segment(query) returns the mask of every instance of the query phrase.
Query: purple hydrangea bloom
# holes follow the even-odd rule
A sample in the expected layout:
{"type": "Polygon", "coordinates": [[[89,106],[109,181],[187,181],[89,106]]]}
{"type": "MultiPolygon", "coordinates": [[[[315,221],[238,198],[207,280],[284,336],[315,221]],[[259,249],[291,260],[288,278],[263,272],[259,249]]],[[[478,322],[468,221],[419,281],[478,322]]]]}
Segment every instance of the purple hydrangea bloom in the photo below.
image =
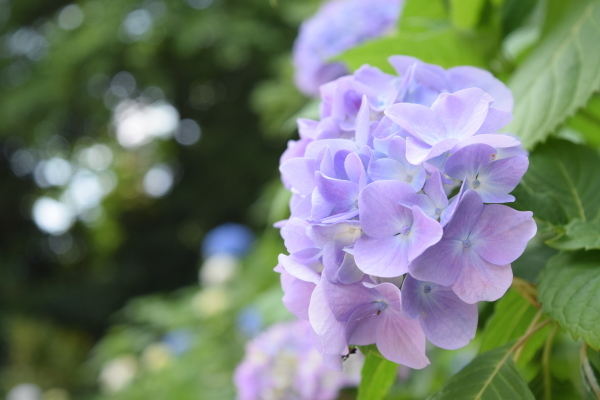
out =
{"type": "Polygon", "coordinates": [[[474,190],[468,190],[460,200],[451,220],[446,227],[442,239],[435,245],[430,247],[409,266],[410,273],[416,278],[452,287],[460,299],[468,303],[497,300],[505,293],[512,281],[512,272],[510,266],[523,252],[528,241],[535,236],[537,228],[530,212],[520,212],[503,205],[494,204],[484,205],[480,196],[474,190]]]}
{"type": "Polygon", "coordinates": [[[401,0],[329,0],[318,11],[315,15],[303,23],[293,48],[293,60],[295,68],[295,81],[298,88],[304,93],[309,96],[317,95],[321,85],[347,74],[348,70],[342,63],[329,61],[335,56],[368,40],[380,37],[393,30],[398,20],[402,4],[401,0]]]}
{"type": "Polygon", "coordinates": [[[344,372],[329,369],[324,366],[319,353],[312,345],[310,325],[302,320],[274,325],[247,344],[245,357],[236,369],[234,379],[237,390],[237,400],[283,399],[298,400],[332,400],[337,398],[341,388],[357,386],[360,379],[360,368],[364,359],[360,353],[352,355],[344,364],[344,372]]]}
{"type": "Polygon", "coordinates": [[[522,254],[528,241],[537,233],[531,212],[519,212],[499,203],[515,201],[510,192],[517,186],[528,166],[528,158],[516,136],[497,132],[510,121],[513,102],[511,92],[488,72],[472,67],[441,68],[409,57],[393,56],[390,61],[400,76],[388,75],[373,67],[363,66],[352,75],[342,77],[321,87],[320,121],[299,120],[300,141],[290,143],[279,165],[283,182],[292,193],[290,220],[278,222],[289,255],[280,255],[276,271],[280,272],[285,304],[292,313],[311,324],[313,340],[326,365],[339,369],[351,345],[375,344],[384,357],[412,368],[424,368],[429,362],[425,353],[425,339],[446,350],[464,347],[474,336],[477,324],[477,301],[494,301],[504,294],[512,282],[511,264],[522,254]]]}

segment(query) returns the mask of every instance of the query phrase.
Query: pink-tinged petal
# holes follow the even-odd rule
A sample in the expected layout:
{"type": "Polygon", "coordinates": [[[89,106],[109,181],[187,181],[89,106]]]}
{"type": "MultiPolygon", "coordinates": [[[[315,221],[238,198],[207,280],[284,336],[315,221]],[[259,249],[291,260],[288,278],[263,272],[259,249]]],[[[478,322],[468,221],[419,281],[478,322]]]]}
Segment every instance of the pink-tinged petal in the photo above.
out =
{"type": "Polygon", "coordinates": [[[349,180],[357,184],[360,182],[361,176],[365,174],[365,169],[361,160],[358,154],[354,153],[349,153],[345,159],[344,164],[344,168],[349,180]]]}
{"type": "Polygon", "coordinates": [[[332,282],[324,277],[321,282],[325,294],[330,308],[333,314],[339,321],[346,322],[355,309],[363,304],[372,302],[377,296],[375,289],[370,289],[359,283],[349,285],[332,282]]]}
{"type": "Polygon", "coordinates": [[[444,168],[446,173],[451,177],[458,180],[463,180],[465,177],[474,178],[482,166],[495,160],[497,151],[492,147],[485,144],[475,144],[464,147],[452,154],[447,160],[444,168]]]}
{"type": "Polygon", "coordinates": [[[462,260],[463,246],[461,242],[456,240],[447,240],[443,238],[435,245],[429,248],[422,254],[410,263],[408,268],[411,275],[419,280],[426,281],[430,281],[444,286],[448,286],[454,283],[460,273],[462,266],[462,260]]]}
{"type": "Polygon", "coordinates": [[[398,235],[379,239],[375,239],[365,236],[357,240],[354,247],[355,262],[359,269],[365,273],[381,277],[396,277],[408,272],[408,240],[402,235],[398,235]]]}
{"type": "Polygon", "coordinates": [[[458,139],[450,138],[452,139],[445,139],[440,141],[431,147],[424,143],[411,137],[407,137],[406,141],[407,149],[407,160],[414,165],[419,165],[424,162],[439,156],[452,149],[459,143],[458,139]]]}
{"type": "Polygon", "coordinates": [[[296,158],[292,158],[283,163],[279,168],[282,175],[282,179],[288,184],[299,194],[306,195],[311,193],[315,186],[315,179],[314,175],[315,171],[315,161],[307,158],[298,157],[296,158]]]}
{"type": "Polygon", "coordinates": [[[511,112],[513,108],[513,99],[511,91],[499,80],[486,70],[470,66],[461,66],[452,68],[446,72],[450,86],[450,91],[454,91],[465,88],[474,87],[480,88],[494,98],[494,102],[492,106],[496,109],[511,112]]]}
{"type": "Polygon", "coordinates": [[[458,143],[456,147],[452,149],[455,152],[462,148],[470,145],[479,143],[486,144],[497,149],[518,146],[521,144],[519,140],[511,136],[502,134],[479,134],[481,135],[476,135],[463,140],[458,143]]]}
{"type": "Polygon", "coordinates": [[[315,245],[312,240],[311,241],[307,235],[307,230],[310,226],[310,224],[304,220],[299,218],[292,218],[281,228],[281,235],[284,240],[284,243],[289,253],[294,253],[309,248],[315,247],[315,245]]]}
{"type": "Polygon", "coordinates": [[[473,248],[479,255],[490,263],[499,265],[513,263],[524,251],[528,241],[534,237],[537,231],[537,227],[532,217],[533,214],[530,211],[524,212],[517,211],[503,205],[494,204],[485,206],[479,220],[471,233],[470,238],[473,248]]]}
{"type": "Polygon", "coordinates": [[[283,266],[288,273],[297,278],[307,282],[311,282],[317,284],[320,280],[320,276],[315,270],[301,262],[300,262],[292,256],[288,256],[280,254],[278,258],[279,263],[283,266]]]}
{"type": "Polygon", "coordinates": [[[313,282],[306,282],[296,278],[287,288],[282,300],[287,309],[298,318],[305,320],[309,320],[308,310],[312,293],[316,286],[313,282]]]}
{"type": "Polygon", "coordinates": [[[342,264],[339,269],[337,274],[337,278],[341,283],[346,284],[350,284],[358,282],[363,278],[364,274],[357,266],[353,255],[346,253],[343,260],[342,264]]]}
{"type": "Polygon", "coordinates": [[[382,321],[381,314],[383,308],[381,303],[367,303],[360,306],[351,314],[346,325],[346,339],[349,344],[358,345],[365,345],[374,344],[377,339],[377,326],[382,321]]]}
{"type": "Polygon", "coordinates": [[[466,240],[480,217],[484,207],[480,197],[474,190],[467,190],[460,198],[452,217],[450,221],[444,229],[444,239],[454,239],[460,241],[466,240]]]}
{"type": "Polygon", "coordinates": [[[451,287],[461,300],[467,303],[472,304],[482,301],[494,301],[503,296],[510,286],[512,282],[512,272],[510,264],[506,265],[497,265],[489,263],[482,258],[472,249],[465,249],[463,256],[463,264],[461,272],[456,281],[451,287]]]}
{"type": "Polygon", "coordinates": [[[347,344],[345,334],[345,328],[344,324],[336,319],[329,306],[323,287],[319,284],[315,288],[311,297],[308,314],[309,314],[309,321],[314,331],[320,338],[317,348],[321,354],[337,354],[341,355],[345,351],[347,351],[347,344]]]}
{"type": "Polygon", "coordinates": [[[489,134],[496,133],[502,128],[506,126],[512,119],[512,113],[507,111],[502,111],[495,108],[490,108],[486,118],[482,125],[479,129],[474,135],[483,134],[489,134]]]}
{"type": "Polygon", "coordinates": [[[476,304],[468,304],[459,299],[450,287],[441,286],[431,282],[418,281],[407,274],[402,289],[402,302],[404,309],[412,316],[418,318],[427,339],[438,347],[451,350],[463,347],[469,343],[474,337],[477,329],[478,311],[476,304]]]}
{"type": "Polygon", "coordinates": [[[368,144],[369,140],[370,126],[370,115],[371,111],[370,109],[368,100],[366,95],[363,95],[361,105],[357,116],[356,123],[356,134],[355,138],[356,144],[360,147],[368,144]]]}
{"type": "Polygon", "coordinates": [[[389,107],[384,111],[385,115],[402,128],[429,145],[432,146],[442,140],[447,138],[447,132],[444,123],[437,113],[428,107],[419,104],[403,103],[398,103],[389,107]]]}
{"type": "Polygon", "coordinates": [[[389,360],[416,369],[422,369],[428,365],[429,361],[425,353],[426,339],[418,320],[405,318],[400,312],[384,312],[379,317],[383,317],[377,327],[377,347],[383,356],[389,360]]]}
{"type": "Polygon", "coordinates": [[[499,203],[503,202],[514,201],[514,197],[508,195],[518,184],[528,168],[529,163],[527,156],[516,156],[495,161],[481,167],[477,179],[478,184],[476,189],[474,180],[470,184],[480,195],[485,203],[499,203]]]}
{"type": "Polygon", "coordinates": [[[494,99],[482,90],[478,88],[467,88],[451,94],[447,93],[441,93],[432,106],[432,110],[437,113],[444,125],[447,133],[444,138],[451,138],[464,139],[474,135],[481,126],[486,118],[490,104],[494,99]]]}
{"type": "Polygon", "coordinates": [[[361,191],[358,201],[361,227],[365,233],[373,238],[384,238],[394,235],[399,232],[404,226],[412,224],[412,214],[409,209],[398,204],[405,199],[413,197],[417,194],[408,184],[397,181],[377,181],[368,185],[361,191]]]}
{"type": "Polygon", "coordinates": [[[418,207],[413,205],[412,210],[414,220],[408,236],[408,262],[410,262],[423,253],[427,249],[439,242],[443,234],[443,230],[440,224],[435,220],[425,215],[423,211],[418,207]]]}

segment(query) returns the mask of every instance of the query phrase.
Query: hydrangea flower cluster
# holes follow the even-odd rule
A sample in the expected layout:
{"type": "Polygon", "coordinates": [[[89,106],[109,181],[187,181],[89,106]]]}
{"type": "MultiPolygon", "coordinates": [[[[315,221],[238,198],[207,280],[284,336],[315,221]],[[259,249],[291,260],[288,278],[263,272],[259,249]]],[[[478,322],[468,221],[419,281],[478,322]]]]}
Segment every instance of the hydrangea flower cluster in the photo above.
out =
{"type": "Polygon", "coordinates": [[[401,0],[330,0],[323,5],[314,16],[304,22],[301,27],[293,49],[293,61],[295,68],[295,82],[300,91],[309,96],[318,95],[320,86],[339,77],[345,75],[349,72],[342,63],[328,61],[333,57],[370,39],[380,37],[394,29],[399,18],[401,6],[401,0]]]}
{"type": "Polygon", "coordinates": [[[445,69],[405,56],[392,56],[389,61],[400,76],[390,75],[368,65],[321,87],[320,120],[298,120],[300,140],[290,142],[281,159],[280,170],[284,184],[292,193],[290,219],[278,223],[289,255],[280,255],[276,271],[280,272],[285,304],[294,315],[310,322],[318,348],[328,366],[339,368],[349,345],[375,344],[385,358],[418,370],[430,364],[425,352],[426,339],[440,348],[455,349],[465,346],[475,335],[478,315],[476,302],[498,300],[512,284],[511,263],[519,257],[537,230],[531,212],[520,212],[499,203],[515,201],[511,193],[528,168],[528,156],[515,137],[497,132],[511,120],[513,97],[505,85],[484,70],[468,66],[445,69]]]}
{"type": "Polygon", "coordinates": [[[341,388],[357,386],[360,380],[360,371],[364,359],[359,352],[347,361],[343,373],[325,367],[318,352],[312,344],[310,325],[304,321],[295,321],[291,322],[276,324],[247,344],[245,358],[235,371],[234,381],[237,388],[237,400],[266,400],[270,399],[309,400],[332,400],[337,398],[341,388]]]}

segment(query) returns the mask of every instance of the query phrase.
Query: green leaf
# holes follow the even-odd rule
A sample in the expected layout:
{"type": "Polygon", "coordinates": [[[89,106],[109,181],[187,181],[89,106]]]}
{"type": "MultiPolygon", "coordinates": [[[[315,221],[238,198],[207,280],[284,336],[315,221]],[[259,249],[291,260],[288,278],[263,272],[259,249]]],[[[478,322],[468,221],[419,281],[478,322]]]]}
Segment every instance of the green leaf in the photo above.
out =
{"type": "Polygon", "coordinates": [[[505,0],[502,6],[502,26],[503,34],[507,35],[521,26],[534,9],[537,3],[537,0],[505,0]]]}
{"type": "Polygon", "coordinates": [[[486,0],[450,0],[451,7],[450,12],[451,20],[454,26],[460,29],[471,29],[475,27],[479,21],[482,10],[486,0]]]}
{"type": "Polygon", "coordinates": [[[560,380],[552,376],[551,375],[549,388],[545,386],[543,375],[539,374],[530,384],[530,387],[536,399],[566,400],[571,400],[579,398],[580,396],[572,382],[567,380],[560,380]]]}
{"type": "Polygon", "coordinates": [[[515,98],[514,119],[506,129],[518,135],[523,141],[523,145],[528,148],[543,140],[571,115],[584,105],[593,93],[600,89],[600,52],[597,47],[600,40],[600,2],[593,0],[571,2],[573,6],[562,17],[548,34],[517,69],[509,81],[509,86],[512,90],[515,98]]]}
{"type": "Polygon", "coordinates": [[[538,291],[539,300],[542,304],[544,312],[548,313],[561,327],[569,332],[576,340],[581,336],[593,349],[600,350],[600,251],[559,253],[550,260],[542,275],[538,291]]]}
{"type": "Polygon", "coordinates": [[[574,219],[565,226],[566,230],[564,234],[546,242],[550,246],[562,250],[574,250],[583,249],[587,250],[596,249],[600,249],[600,220],[584,222],[578,219],[574,219]]]}
{"type": "Polygon", "coordinates": [[[486,66],[487,62],[485,52],[489,50],[487,39],[475,34],[468,35],[461,33],[450,24],[446,4],[441,0],[411,0],[405,4],[399,24],[399,31],[391,36],[367,42],[344,53],[336,59],[345,63],[352,71],[364,64],[375,66],[387,72],[394,72],[387,60],[391,55],[406,55],[416,57],[427,63],[434,63],[446,68],[461,65],[467,65],[486,66]]]}
{"type": "MultiPolygon", "coordinates": [[[[517,292],[510,288],[506,295],[500,300],[496,304],[494,313],[487,323],[483,335],[480,348],[480,353],[488,351],[503,345],[524,335],[534,319],[539,310],[517,292]]],[[[519,356],[518,363],[520,367],[524,367],[533,357],[536,353],[543,345],[548,332],[551,328],[547,326],[531,336],[527,342],[522,348],[519,356]]]]}
{"type": "Polygon", "coordinates": [[[548,260],[558,252],[558,251],[543,244],[542,237],[541,228],[538,227],[538,235],[529,242],[524,252],[516,261],[512,263],[512,267],[514,276],[524,279],[532,283],[537,283],[539,275],[547,263],[548,260]]]}
{"type": "Polygon", "coordinates": [[[369,42],[348,51],[338,58],[353,71],[365,64],[375,66],[387,72],[394,72],[387,60],[391,55],[406,55],[415,57],[425,62],[439,65],[445,68],[462,65],[486,66],[486,61],[478,46],[473,45],[473,41],[450,28],[447,27],[425,33],[405,33],[401,32],[393,36],[369,42]]]}
{"type": "Polygon", "coordinates": [[[588,144],[595,147],[600,147],[600,95],[596,94],[589,101],[585,108],[579,110],[576,115],[570,118],[566,123],[567,126],[577,131],[582,135],[586,142],[588,144]]]}
{"type": "Polygon", "coordinates": [[[534,400],[533,395],[509,354],[510,344],[478,355],[473,361],[452,377],[440,391],[429,397],[429,400],[491,400],[520,399],[534,400]]]}
{"type": "Polygon", "coordinates": [[[361,372],[361,382],[358,391],[358,400],[378,400],[383,399],[396,379],[399,365],[379,356],[374,351],[365,353],[366,359],[361,372]]]}
{"type": "Polygon", "coordinates": [[[600,218],[600,180],[596,177],[600,167],[600,154],[591,148],[566,141],[553,139],[535,149],[530,156],[530,166],[521,183],[513,193],[517,199],[514,205],[516,209],[533,211],[536,220],[553,225],[565,225],[570,221],[576,219],[583,221],[594,220],[600,218]]]}

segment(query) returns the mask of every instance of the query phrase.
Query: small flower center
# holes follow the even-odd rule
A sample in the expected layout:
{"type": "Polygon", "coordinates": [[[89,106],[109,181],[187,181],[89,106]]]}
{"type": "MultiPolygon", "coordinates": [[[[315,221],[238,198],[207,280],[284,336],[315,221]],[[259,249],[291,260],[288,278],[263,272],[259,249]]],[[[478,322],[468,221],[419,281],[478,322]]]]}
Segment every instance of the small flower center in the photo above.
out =
{"type": "Polygon", "coordinates": [[[440,215],[442,210],[440,208],[436,208],[435,211],[435,215],[440,215]]]}
{"type": "Polygon", "coordinates": [[[464,248],[468,248],[471,247],[471,243],[470,239],[466,239],[462,241],[463,246],[464,248]]]}
{"type": "Polygon", "coordinates": [[[405,179],[406,182],[411,183],[413,179],[413,176],[411,175],[407,175],[405,179]]]}
{"type": "Polygon", "coordinates": [[[408,235],[410,233],[411,227],[410,225],[406,225],[401,229],[400,234],[404,235],[408,235]]]}
{"type": "Polygon", "coordinates": [[[426,294],[430,292],[432,288],[430,288],[432,287],[428,285],[424,285],[423,290],[424,293],[426,294]]]}
{"type": "Polygon", "coordinates": [[[477,189],[480,185],[480,181],[477,179],[475,179],[472,184],[474,189],[477,189]]]}

